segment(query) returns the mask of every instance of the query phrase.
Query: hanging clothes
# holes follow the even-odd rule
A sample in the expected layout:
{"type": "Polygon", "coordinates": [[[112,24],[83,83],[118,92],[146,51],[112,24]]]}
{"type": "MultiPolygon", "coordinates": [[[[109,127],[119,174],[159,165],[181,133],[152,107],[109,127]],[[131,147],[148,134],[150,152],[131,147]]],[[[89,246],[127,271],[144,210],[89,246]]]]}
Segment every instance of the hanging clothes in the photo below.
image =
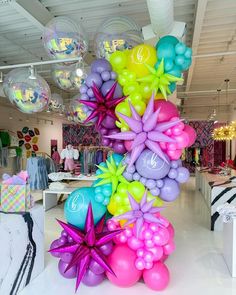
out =
{"type": "Polygon", "coordinates": [[[11,145],[11,142],[9,133],[6,131],[0,131],[0,136],[2,144],[3,147],[7,147],[11,145]]]}
{"type": "Polygon", "coordinates": [[[43,190],[47,188],[48,186],[48,174],[47,170],[46,159],[45,159],[41,157],[31,157],[27,159],[27,171],[29,175],[29,180],[30,188],[33,190],[43,190]]]}

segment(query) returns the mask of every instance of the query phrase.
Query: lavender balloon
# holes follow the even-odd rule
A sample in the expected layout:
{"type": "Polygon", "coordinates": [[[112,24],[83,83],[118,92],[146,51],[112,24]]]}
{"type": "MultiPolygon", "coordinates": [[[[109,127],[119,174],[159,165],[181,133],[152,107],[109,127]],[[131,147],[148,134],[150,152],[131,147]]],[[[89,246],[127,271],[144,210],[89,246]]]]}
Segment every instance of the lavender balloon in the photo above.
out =
{"type": "MultiPolygon", "coordinates": [[[[114,84],[115,82],[115,80],[110,80],[104,83],[103,84],[101,88],[101,91],[104,97],[106,95],[114,84]]],[[[114,98],[118,98],[123,96],[123,94],[121,86],[118,84],[117,83],[116,87],[113,97],[114,98]]]]}
{"type": "MultiPolygon", "coordinates": [[[[54,249],[59,247],[60,246],[58,242],[58,240],[54,240],[52,243],[51,242],[50,249],[54,249]]],[[[62,255],[58,252],[51,252],[51,255],[58,258],[62,255]]]]}
{"type": "Polygon", "coordinates": [[[91,67],[91,72],[97,73],[101,73],[105,71],[111,71],[112,69],[111,65],[106,59],[100,58],[102,59],[96,59],[96,60],[92,62],[91,67]]]}
{"type": "Polygon", "coordinates": [[[75,278],[77,273],[77,268],[78,267],[74,266],[67,271],[65,272],[66,269],[68,265],[69,264],[63,261],[61,259],[58,264],[58,268],[61,275],[66,278],[69,279],[75,278]]]}
{"type": "Polygon", "coordinates": [[[183,183],[187,182],[190,176],[190,174],[187,168],[183,167],[179,167],[178,169],[177,167],[177,174],[176,181],[180,182],[178,183],[183,183]]]}
{"type": "Polygon", "coordinates": [[[140,155],[135,164],[138,173],[142,176],[146,178],[158,180],[164,178],[168,173],[170,169],[170,164],[169,164],[158,156],[158,155],[154,153],[150,150],[149,149],[145,149],[140,155]]]}
{"type": "Polygon", "coordinates": [[[104,268],[98,264],[95,260],[91,259],[93,260],[90,261],[89,268],[93,273],[97,275],[102,274],[105,272],[104,268]]]}
{"type": "Polygon", "coordinates": [[[103,82],[101,77],[100,74],[96,73],[91,73],[87,76],[86,81],[86,83],[88,87],[92,87],[94,84],[94,83],[96,84],[98,88],[100,88],[103,82]]]}
{"type": "Polygon", "coordinates": [[[178,196],[180,192],[179,184],[174,180],[167,177],[162,181],[164,181],[164,185],[163,186],[160,190],[161,191],[160,196],[161,199],[167,202],[171,202],[175,200],[178,196]]]}

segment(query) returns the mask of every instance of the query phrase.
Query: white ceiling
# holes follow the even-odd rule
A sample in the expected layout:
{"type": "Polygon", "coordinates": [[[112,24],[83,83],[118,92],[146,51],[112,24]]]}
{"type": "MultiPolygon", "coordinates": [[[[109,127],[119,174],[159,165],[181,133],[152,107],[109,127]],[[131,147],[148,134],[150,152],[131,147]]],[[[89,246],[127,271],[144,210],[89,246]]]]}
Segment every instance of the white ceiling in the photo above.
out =
{"type": "MultiPolygon", "coordinates": [[[[206,119],[207,115],[215,105],[222,104],[221,109],[218,105],[223,120],[227,113],[227,105],[231,104],[236,92],[236,0],[174,0],[174,8],[175,20],[187,22],[187,44],[192,47],[195,58],[189,72],[185,74],[185,84],[178,87],[178,97],[183,99],[184,112],[188,118],[206,119]],[[218,104],[216,89],[225,87],[224,79],[230,78],[230,92],[227,102],[223,91],[218,104]]],[[[97,26],[109,16],[120,15],[129,16],[136,20],[141,27],[150,23],[146,0],[40,0],[11,0],[0,0],[0,65],[6,65],[44,60],[49,60],[42,45],[41,38],[44,25],[52,18],[58,16],[67,16],[81,22],[88,33],[90,41],[90,53],[86,58],[86,62],[90,62],[92,58],[92,42],[97,26]]],[[[41,67],[37,70],[51,83],[49,67],[41,67]]],[[[71,96],[67,94],[67,98],[71,96]]]]}

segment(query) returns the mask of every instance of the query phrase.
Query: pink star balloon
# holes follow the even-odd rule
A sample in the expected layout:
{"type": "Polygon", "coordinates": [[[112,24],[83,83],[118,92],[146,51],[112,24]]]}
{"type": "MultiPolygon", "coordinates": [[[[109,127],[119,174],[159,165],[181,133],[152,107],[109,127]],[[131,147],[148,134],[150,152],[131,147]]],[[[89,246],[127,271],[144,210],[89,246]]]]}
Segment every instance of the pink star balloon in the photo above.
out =
{"type": "Polygon", "coordinates": [[[119,116],[127,123],[131,130],[132,131],[123,132],[112,135],[106,136],[108,138],[128,141],[133,139],[131,157],[129,167],[133,165],[143,150],[147,147],[155,153],[165,161],[169,162],[168,158],[162,150],[160,146],[160,142],[164,142],[175,143],[176,141],[170,137],[164,134],[165,131],[181,122],[182,120],[178,119],[171,121],[166,122],[158,123],[158,117],[160,112],[160,108],[155,111],[154,108],[154,94],[153,94],[142,117],[137,113],[134,107],[130,103],[131,114],[132,112],[132,117],[128,117],[120,113],[119,112],[119,116]]]}
{"type": "Polygon", "coordinates": [[[65,271],[66,272],[73,267],[77,265],[78,269],[77,274],[76,288],[76,292],[86,271],[89,265],[91,258],[107,271],[115,275],[108,263],[105,256],[99,248],[112,240],[116,235],[122,232],[122,230],[115,230],[111,232],[103,232],[104,225],[105,219],[105,214],[95,227],[94,222],[91,203],[88,208],[87,214],[86,218],[84,231],[79,230],[78,228],[72,225],[64,223],[63,221],[57,220],[58,222],[66,232],[73,240],[73,243],[68,243],[62,246],[55,248],[49,250],[49,252],[68,253],[72,253],[72,258],[65,271]]]}
{"type": "Polygon", "coordinates": [[[98,88],[94,82],[92,88],[96,101],[80,100],[81,103],[89,107],[93,110],[89,117],[83,122],[86,123],[90,121],[94,118],[97,117],[98,119],[96,123],[96,127],[99,128],[106,117],[107,116],[109,116],[115,120],[117,120],[117,118],[115,114],[115,107],[126,98],[125,96],[118,98],[113,98],[117,84],[117,82],[115,82],[111,88],[105,96],[104,96],[98,88]]]}

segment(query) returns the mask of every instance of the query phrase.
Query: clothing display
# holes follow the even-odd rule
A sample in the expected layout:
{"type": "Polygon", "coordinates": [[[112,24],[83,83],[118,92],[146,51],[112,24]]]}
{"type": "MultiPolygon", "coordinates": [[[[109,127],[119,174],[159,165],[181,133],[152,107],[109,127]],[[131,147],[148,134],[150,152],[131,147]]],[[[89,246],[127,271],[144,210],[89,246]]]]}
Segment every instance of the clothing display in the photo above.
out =
{"type": "Polygon", "coordinates": [[[79,152],[78,150],[73,148],[73,146],[69,144],[70,145],[67,145],[65,149],[62,150],[61,155],[61,159],[64,160],[64,170],[66,171],[70,171],[74,170],[75,166],[74,160],[78,160],[79,156],[79,152]]]}
{"type": "Polygon", "coordinates": [[[60,158],[61,160],[60,155],[58,151],[54,151],[52,155],[52,157],[53,161],[57,164],[60,164],[60,158]]]}
{"type": "Polygon", "coordinates": [[[6,131],[0,131],[0,137],[2,145],[2,147],[7,147],[11,145],[11,141],[9,133],[6,131]]]}
{"type": "Polygon", "coordinates": [[[41,157],[31,157],[27,159],[27,171],[29,175],[29,180],[30,188],[33,190],[42,189],[46,189],[48,186],[48,175],[46,159],[45,159],[41,157]]]}

